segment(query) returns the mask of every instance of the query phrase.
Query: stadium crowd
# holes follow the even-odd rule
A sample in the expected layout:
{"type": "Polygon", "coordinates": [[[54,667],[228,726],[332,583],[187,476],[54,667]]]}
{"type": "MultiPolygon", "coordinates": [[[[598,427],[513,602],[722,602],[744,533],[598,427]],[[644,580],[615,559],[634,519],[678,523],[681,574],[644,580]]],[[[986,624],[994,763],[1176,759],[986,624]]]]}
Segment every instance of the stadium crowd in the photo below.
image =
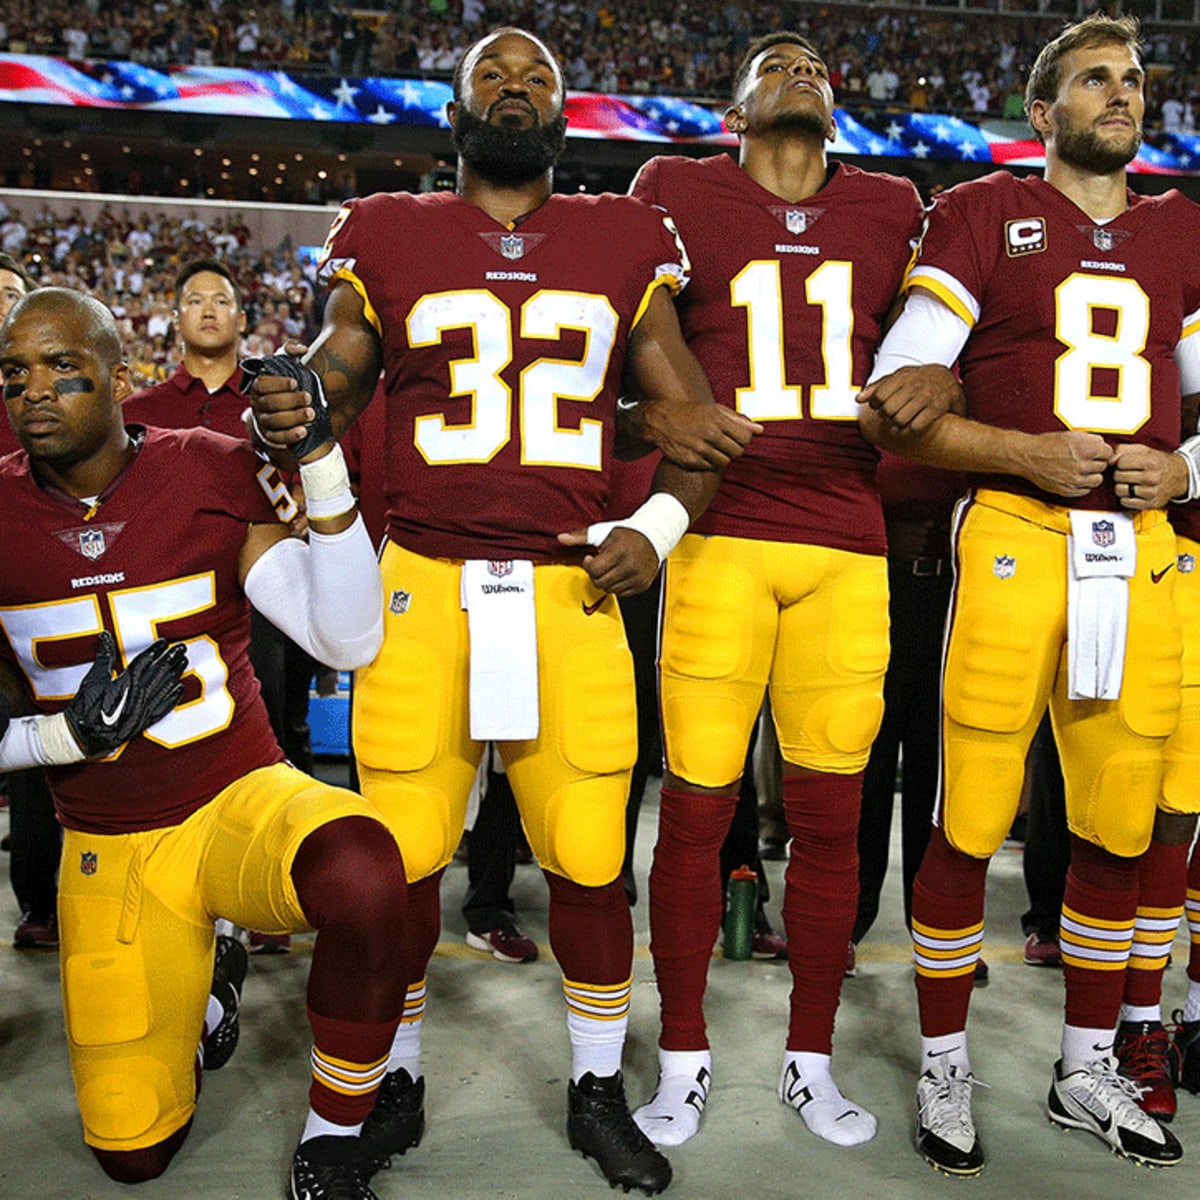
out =
{"type": "MultiPolygon", "coordinates": [[[[455,61],[481,29],[506,23],[533,29],[561,52],[570,86],[579,90],[723,97],[729,93],[731,68],[755,32],[788,26],[810,34],[831,51],[835,91],[846,106],[886,106],[1019,118],[1021,89],[1035,50],[1059,27],[1067,7],[1025,0],[1036,19],[1014,20],[1010,0],[1004,16],[974,3],[966,30],[959,14],[799,3],[743,5],[716,0],[693,0],[670,7],[647,0],[585,4],[570,0],[382,0],[360,9],[303,0],[264,0],[254,9],[226,0],[123,0],[100,11],[97,3],[43,6],[28,0],[12,0],[0,15],[0,51],[57,55],[73,59],[128,59],[157,66],[172,64],[221,65],[362,75],[448,77],[455,61]]],[[[1152,73],[1148,122],[1173,131],[1194,129],[1200,116],[1200,38],[1194,30],[1147,25],[1147,60],[1162,69],[1152,73]]]]}
{"type": "Polygon", "coordinates": [[[76,210],[65,219],[45,208],[36,213],[25,213],[0,201],[0,249],[20,261],[39,285],[67,287],[101,299],[115,313],[137,386],[163,381],[180,360],[172,316],[172,286],[180,264],[191,259],[217,257],[226,264],[237,279],[246,304],[247,328],[243,349],[244,354],[268,354],[288,337],[310,338],[316,327],[314,267],[302,265],[294,246],[286,241],[272,250],[253,243],[248,228],[236,217],[206,221],[162,212],[135,217],[129,211],[106,207],[92,224],[76,210]]]}

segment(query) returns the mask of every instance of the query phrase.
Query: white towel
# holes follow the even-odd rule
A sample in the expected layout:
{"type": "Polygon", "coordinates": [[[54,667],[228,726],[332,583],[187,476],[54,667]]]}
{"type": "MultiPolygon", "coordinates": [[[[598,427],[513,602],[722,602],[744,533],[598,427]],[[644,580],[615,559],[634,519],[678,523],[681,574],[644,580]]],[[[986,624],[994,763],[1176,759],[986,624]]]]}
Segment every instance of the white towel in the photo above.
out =
{"type": "Polygon", "coordinates": [[[537,737],[539,726],[537,650],[533,563],[525,560],[471,560],[464,563],[461,575],[461,602],[468,615],[470,658],[469,684],[470,736],[476,740],[527,740],[537,737]]]}
{"type": "Polygon", "coordinates": [[[1068,540],[1068,698],[1117,700],[1122,684],[1128,613],[1128,580],[1136,570],[1136,540],[1133,518],[1130,514],[1073,510],[1069,513],[1072,530],[1068,540]]]}

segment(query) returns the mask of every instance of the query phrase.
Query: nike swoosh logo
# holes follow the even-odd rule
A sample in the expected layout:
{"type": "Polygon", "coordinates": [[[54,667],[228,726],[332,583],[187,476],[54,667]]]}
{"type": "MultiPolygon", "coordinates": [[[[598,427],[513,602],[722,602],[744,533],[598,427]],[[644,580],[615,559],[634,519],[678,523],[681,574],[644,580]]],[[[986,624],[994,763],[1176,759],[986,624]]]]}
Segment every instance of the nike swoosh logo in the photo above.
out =
{"type": "Polygon", "coordinates": [[[607,594],[600,597],[590,605],[583,601],[582,608],[584,614],[589,617],[595,613],[607,599],[607,594]]]}
{"type": "Polygon", "coordinates": [[[129,693],[127,688],[122,694],[116,708],[110,713],[106,713],[101,710],[100,716],[101,722],[108,727],[113,727],[119,719],[123,711],[127,701],[129,693]]]}
{"type": "Polygon", "coordinates": [[[1150,575],[1151,582],[1156,585],[1169,571],[1175,564],[1171,563],[1165,567],[1158,571],[1151,570],[1150,575]]]}

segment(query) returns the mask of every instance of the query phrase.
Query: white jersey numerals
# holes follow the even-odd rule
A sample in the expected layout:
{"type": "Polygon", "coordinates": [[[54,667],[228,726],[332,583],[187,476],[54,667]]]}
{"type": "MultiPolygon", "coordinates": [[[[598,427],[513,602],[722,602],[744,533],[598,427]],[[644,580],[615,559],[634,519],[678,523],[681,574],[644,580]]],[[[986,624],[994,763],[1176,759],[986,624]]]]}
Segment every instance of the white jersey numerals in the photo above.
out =
{"type": "MultiPolygon", "coordinates": [[[[750,386],[736,389],[737,410],[755,421],[803,418],[803,388],[785,380],[785,314],[779,262],[773,260],[750,261],[730,283],[732,306],[746,308],[750,386]]],[[[822,309],[820,348],[824,367],[823,381],[809,388],[808,410],[811,418],[831,420],[857,420],[856,396],[862,385],[853,383],[853,263],[831,259],[823,263],[805,279],[805,301],[822,309]]]]}
{"type": "MultiPolygon", "coordinates": [[[[579,362],[544,356],[521,371],[517,406],[522,463],[602,470],[603,422],[582,418],[576,428],[561,428],[558,419],[559,400],[593,402],[603,391],[617,334],[618,316],[605,295],[544,289],[526,300],[519,312],[520,337],[558,342],[566,329],[585,333],[584,358],[579,362]]],[[[415,420],[415,446],[430,465],[489,462],[512,439],[512,391],[501,375],[513,359],[513,312],[488,289],[475,289],[421,296],[407,317],[408,343],[413,348],[438,345],[448,330],[470,329],[475,355],[450,361],[450,396],[470,396],[472,403],[471,419],[462,425],[449,424],[443,414],[421,416],[415,420]]]]}
{"type": "Polygon", "coordinates": [[[1054,377],[1054,412],[1068,427],[1102,433],[1133,434],[1150,418],[1152,366],[1142,355],[1148,340],[1151,316],[1149,298],[1135,279],[1075,273],[1066,278],[1055,290],[1055,337],[1068,348],[1056,359],[1054,377]],[[1094,316],[1098,309],[1116,313],[1112,334],[1095,332],[1094,316]],[[1097,389],[1098,372],[1110,373],[1109,386],[1097,389]]]}
{"type": "MultiPolygon", "coordinates": [[[[91,663],[55,668],[43,663],[49,645],[100,633],[103,626],[100,595],[91,593],[63,601],[0,609],[0,623],[29,681],[36,700],[65,700],[75,695],[91,663]]],[[[123,666],[157,639],[159,625],[211,609],[216,605],[215,578],[211,571],[155,585],[110,592],[107,599],[123,666]]],[[[234,715],[234,700],[227,686],[229,673],[216,641],[207,635],[186,639],[189,675],[198,678],[202,692],[196,700],[180,705],[144,733],[147,738],[168,748],[176,748],[226,729],[234,715]]]]}

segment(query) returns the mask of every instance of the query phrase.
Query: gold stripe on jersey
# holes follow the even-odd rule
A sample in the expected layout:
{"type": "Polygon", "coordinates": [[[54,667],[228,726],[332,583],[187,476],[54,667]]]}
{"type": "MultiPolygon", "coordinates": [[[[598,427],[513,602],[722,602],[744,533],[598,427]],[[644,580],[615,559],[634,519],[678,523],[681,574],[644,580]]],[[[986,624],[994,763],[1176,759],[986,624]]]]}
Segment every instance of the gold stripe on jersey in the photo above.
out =
{"type": "Polygon", "coordinates": [[[683,276],[665,265],[658,268],[659,273],[649,282],[635,311],[630,326],[631,330],[636,328],[649,305],[653,293],[661,286],[667,286],[673,296],[681,291],[686,281],[683,276]]]}
{"type": "Polygon", "coordinates": [[[1185,316],[1180,340],[1183,340],[1195,334],[1200,333],[1200,310],[1185,316]]]}
{"type": "Polygon", "coordinates": [[[1165,968],[1183,912],[1183,905],[1166,908],[1138,907],[1135,917],[1134,936],[1129,963],[1130,969],[1161,970],[1165,968]]]}
{"type": "Polygon", "coordinates": [[[1134,921],[1116,921],[1086,916],[1064,905],[1062,912],[1060,930],[1060,946],[1065,964],[1073,966],[1098,970],[1124,970],[1127,964],[1133,940],[1134,921]]]}
{"type": "Polygon", "coordinates": [[[359,1095],[375,1090],[381,1084],[390,1056],[386,1054],[378,1060],[366,1064],[350,1062],[324,1055],[314,1046],[311,1053],[312,1074],[315,1081],[328,1089],[343,1095],[359,1095]]]}
{"type": "Polygon", "coordinates": [[[934,295],[970,327],[976,323],[978,315],[977,311],[973,311],[968,299],[969,294],[964,289],[962,295],[952,281],[952,277],[936,269],[917,265],[904,283],[907,290],[920,286],[934,295]]]}
{"type": "Polygon", "coordinates": [[[341,280],[349,283],[359,295],[363,303],[365,317],[375,330],[382,337],[383,333],[381,321],[368,296],[365,283],[351,270],[347,267],[341,267],[331,275],[331,281],[341,280]]]}
{"type": "Polygon", "coordinates": [[[630,1005],[632,977],[622,983],[614,985],[602,985],[579,983],[563,979],[564,996],[569,1012],[581,1017],[603,1021],[615,1021],[627,1017],[630,1005]]]}

